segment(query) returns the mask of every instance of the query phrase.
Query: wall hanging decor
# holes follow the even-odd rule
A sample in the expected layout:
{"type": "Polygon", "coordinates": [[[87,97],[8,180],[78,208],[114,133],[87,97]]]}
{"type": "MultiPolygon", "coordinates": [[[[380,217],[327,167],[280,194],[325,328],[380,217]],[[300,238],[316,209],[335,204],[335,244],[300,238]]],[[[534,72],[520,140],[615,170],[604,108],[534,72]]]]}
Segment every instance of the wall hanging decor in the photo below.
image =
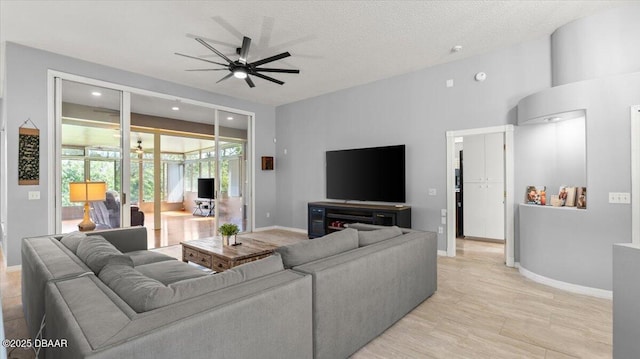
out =
{"type": "Polygon", "coordinates": [[[262,159],[262,170],[274,170],[274,157],[267,156],[263,156],[262,159]]]}
{"type": "Polygon", "coordinates": [[[18,185],[39,185],[39,130],[35,124],[28,118],[19,128],[19,140],[18,163],[18,185]],[[29,121],[34,128],[25,127],[29,121]]]}

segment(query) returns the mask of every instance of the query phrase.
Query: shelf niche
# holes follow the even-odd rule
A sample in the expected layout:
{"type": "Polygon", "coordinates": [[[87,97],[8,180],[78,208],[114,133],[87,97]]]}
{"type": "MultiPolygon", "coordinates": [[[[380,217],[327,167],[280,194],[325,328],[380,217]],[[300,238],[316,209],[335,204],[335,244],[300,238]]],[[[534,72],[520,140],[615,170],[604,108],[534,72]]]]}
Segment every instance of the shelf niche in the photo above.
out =
{"type": "Polygon", "coordinates": [[[586,164],[586,110],[577,110],[548,115],[520,122],[516,134],[517,151],[519,154],[517,158],[519,177],[530,182],[515,190],[522,192],[522,201],[524,201],[524,194],[527,185],[546,185],[547,199],[549,205],[551,195],[557,195],[561,186],[587,187],[586,164]]]}

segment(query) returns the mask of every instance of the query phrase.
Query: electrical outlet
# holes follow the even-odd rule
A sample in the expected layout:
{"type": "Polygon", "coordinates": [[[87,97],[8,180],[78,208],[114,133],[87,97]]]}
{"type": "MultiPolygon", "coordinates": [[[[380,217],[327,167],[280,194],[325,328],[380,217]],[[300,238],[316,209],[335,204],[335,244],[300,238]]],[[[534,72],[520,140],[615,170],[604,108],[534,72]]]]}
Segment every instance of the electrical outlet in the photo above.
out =
{"type": "Polygon", "coordinates": [[[29,191],[28,194],[28,199],[31,200],[39,200],[40,198],[40,191],[29,191]]]}
{"type": "Polygon", "coordinates": [[[446,224],[446,219],[447,221],[446,217],[441,217],[441,224],[446,224]]]}
{"type": "Polygon", "coordinates": [[[445,209],[441,209],[441,215],[442,217],[446,217],[447,213],[447,210],[445,209]]]}
{"type": "Polygon", "coordinates": [[[438,191],[434,188],[429,188],[428,191],[428,195],[431,196],[436,196],[437,192],[438,191]]]}
{"type": "Polygon", "coordinates": [[[450,79],[446,80],[446,87],[448,87],[449,88],[454,86],[454,82],[453,79],[450,79]]]}
{"type": "Polygon", "coordinates": [[[439,226],[438,228],[438,232],[439,234],[443,234],[444,230],[442,226],[439,226]]]}
{"type": "Polygon", "coordinates": [[[267,212],[266,215],[267,218],[270,218],[270,212],[267,212]]]}
{"type": "Polygon", "coordinates": [[[630,193],[619,193],[619,203],[628,204],[630,204],[630,193]]]}
{"type": "Polygon", "coordinates": [[[630,204],[631,197],[630,193],[609,192],[609,203],[616,204],[630,204]]]}

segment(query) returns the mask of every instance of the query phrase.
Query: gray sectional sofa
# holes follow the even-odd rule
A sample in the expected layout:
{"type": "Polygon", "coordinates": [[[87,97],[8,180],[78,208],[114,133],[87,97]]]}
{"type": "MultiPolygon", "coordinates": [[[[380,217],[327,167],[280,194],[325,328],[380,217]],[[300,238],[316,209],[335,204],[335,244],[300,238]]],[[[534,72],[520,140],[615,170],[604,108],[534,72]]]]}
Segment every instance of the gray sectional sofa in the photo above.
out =
{"type": "Polygon", "coordinates": [[[40,358],[264,358],[312,358],[311,309],[311,277],[284,268],[278,255],[237,267],[222,273],[212,274],[167,256],[146,250],[146,228],[131,228],[90,233],[92,237],[100,234],[106,241],[70,236],[49,236],[24,239],[22,245],[22,264],[23,309],[31,337],[36,338],[45,314],[43,338],[50,340],[66,340],[66,347],[41,349],[40,358]]]}
{"type": "Polygon", "coordinates": [[[323,237],[278,248],[273,256],[215,274],[146,249],[146,231],[143,227],[94,232],[85,238],[83,234],[26,238],[22,245],[23,269],[23,308],[32,339],[40,335],[48,340],[67,339],[68,346],[63,348],[46,348],[40,357],[53,358],[318,358],[346,358],[377,336],[436,291],[436,237],[434,233],[356,224],[351,228],[323,237]],[[38,334],[44,319],[44,332],[38,334]]]}
{"type": "Polygon", "coordinates": [[[276,249],[282,256],[285,267],[313,277],[313,336],[314,358],[346,358],[375,338],[434,293],[437,287],[437,237],[435,233],[363,224],[351,224],[348,229],[325,236],[276,249]]]}

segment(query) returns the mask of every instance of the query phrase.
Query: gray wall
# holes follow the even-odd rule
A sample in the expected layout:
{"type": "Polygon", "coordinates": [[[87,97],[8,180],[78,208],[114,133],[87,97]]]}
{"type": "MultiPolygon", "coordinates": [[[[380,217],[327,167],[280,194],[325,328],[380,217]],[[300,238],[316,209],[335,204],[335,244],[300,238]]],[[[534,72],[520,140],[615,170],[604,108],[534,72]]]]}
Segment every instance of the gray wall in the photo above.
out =
{"type": "MultiPolygon", "coordinates": [[[[613,243],[631,242],[631,209],[629,204],[608,204],[608,192],[631,192],[630,153],[630,107],[640,103],[640,73],[625,75],[613,76],[555,87],[523,99],[518,108],[518,116],[524,118],[534,118],[575,109],[586,109],[586,161],[587,210],[558,212],[554,209],[542,208],[546,213],[537,212],[530,218],[519,215],[520,223],[516,223],[516,258],[526,270],[554,279],[584,286],[611,290],[612,248],[613,243]],[[536,222],[541,229],[524,226],[524,222],[536,222]],[[530,241],[520,247],[520,241],[530,241]],[[554,227],[559,227],[557,231],[551,231],[554,227]]],[[[515,189],[523,189],[535,178],[544,185],[543,180],[528,167],[527,161],[539,151],[541,146],[531,145],[526,141],[528,126],[516,127],[515,170],[515,189]]]]}
{"type": "MultiPolygon", "coordinates": [[[[277,215],[278,225],[306,229],[307,202],[325,199],[325,185],[324,152],[328,150],[399,144],[406,144],[407,178],[407,204],[412,206],[412,223],[414,228],[436,232],[440,223],[440,209],[446,208],[446,131],[476,128],[517,123],[515,105],[522,97],[550,86],[550,43],[546,37],[482,55],[289,104],[276,107],[277,159],[277,215]],[[474,73],[485,71],[488,76],[485,82],[474,82],[474,73]],[[445,85],[447,79],[454,79],[454,87],[448,89],[445,85]],[[437,190],[437,196],[428,196],[429,187],[437,190]]],[[[446,235],[439,235],[439,250],[446,250],[446,235]]]]}
{"type": "MultiPolygon", "coordinates": [[[[254,167],[256,175],[256,213],[275,212],[275,179],[272,173],[259,171],[260,155],[274,155],[275,111],[273,106],[258,104],[168,82],[80,60],[7,42],[5,54],[6,72],[4,97],[7,143],[6,159],[7,171],[2,174],[7,180],[6,196],[2,198],[8,205],[6,216],[6,233],[9,241],[4,249],[8,265],[20,265],[20,243],[22,237],[41,235],[51,231],[47,226],[49,217],[53,216],[54,204],[47,201],[50,191],[55,190],[48,187],[48,176],[52,175],[54,169],[47,161],[48,137],[51,130],[48,125],[47,100],[49,96],[47,86],[47,70],[51,69],[115,83],[253,112],[256,114],[256,134],[254,167]],[[36,186],[17,186],[17,168],[18,128],[26,118],[31,118],[41,131],[40,185],[36,186]],[[41,200],[27,201],[28,191],[41,191],[41,200]]],[[[256,228],[273,225],[275,218],[256,215],[256,228]]]]}
{"type": "Polygon", "coordinates": [[[640,48],[637,43],[640,32],[640,5],[617,8],[574,21],[557,29],[552,36],[552,59],[553,81],[554,86],[611,75],[628,73],[640,71],[640,48]]]}
{"type": "MultiPolygon", "coordinates": [[[[552,53],[554,65],[554,83],[579,80],[575,82],[551,88],[524,98],[518,105],[518,120],[523,121],[580,109],[586,109],[586,163],[587,209],[583,211],[559,211],[555,209],[519,207],[516,213],[516,259],[526,270],[560,281],[607,290],[612,288],[612,257],[611,248],[614,243],[631,242],[631,209],[629,204],[608,204],[608,192],[631,192],[630,153],[630,107],[640,104],[640,72],[618,74],[631,69],[623,63],[629,58],[638,63],[640,56],[633,46],[610,47],[605,45],[607,37],[615,44],[622,28],[639,29],[637,19],[640,15],[640,6],[622,9],[616,9],[571,23],[557,30],[552,36],[553,50],[561,54],[552,53]],[[603,64],[612,67],[605,72],[596,67],[603,64]],[[619,64],[613,63],[611,59],[626,59],[619,64]],[[579,72],[571,67],[570,61],[574,61],[579,72]],[[594,47],[588,45],[592,36],[594,47]],[[563,71],[568,71],[569,76],[564,76],[563,71]],[[530,223],[538,223],[535,228],[530,223]]],[[[530,127],[522,126],[516,128],[515,138],[516,189],[547,180],[527,166],[527,162],[541,151],[541,146],[530,143],[530,127]]]]}

